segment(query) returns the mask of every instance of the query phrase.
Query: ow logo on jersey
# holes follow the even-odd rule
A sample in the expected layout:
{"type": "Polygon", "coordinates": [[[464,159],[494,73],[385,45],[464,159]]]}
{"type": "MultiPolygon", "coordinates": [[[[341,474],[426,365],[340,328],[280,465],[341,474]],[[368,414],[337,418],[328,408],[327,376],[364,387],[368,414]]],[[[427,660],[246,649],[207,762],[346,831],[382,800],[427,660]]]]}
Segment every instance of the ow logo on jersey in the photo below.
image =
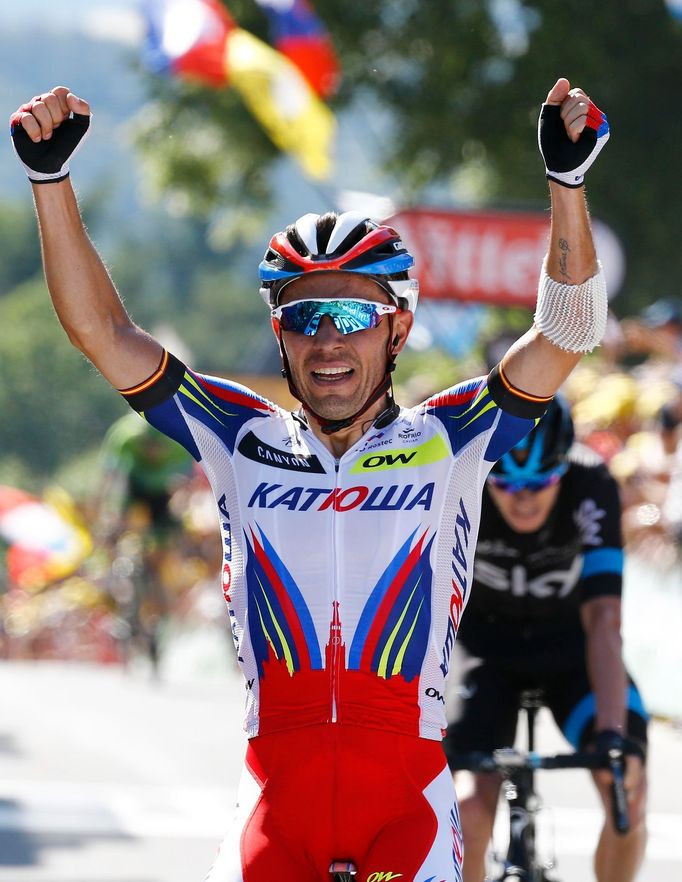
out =
{"type": "Polygon", "coordinates": [[[406,467],[422,466],[437,462],[449,456],[448,448],[443,438],[439,434],[420,445],[410,448],[386,450],[361,457],[350,470],[351,475],[369,471],[376,471],[406,467]]]}
{"type": "Polygon", "coordinates": [[[248,503],[249,508],[269,508],[285,507],[292,511],[325,510],[330,509],[337,512],[344,512],[353,509],[368,511],[383,511],[412,510],[418,506],[430,511],[435,485],[431,482],[419,487],[409,483],[402,488],[396,484],[371,488],[364,486],[356,486],[345,489],[341,488],[314,488],[298,486],[279,492],[284,485],[261,482],[252,495],[248,503]]]}
{"type": "Polygon", "coordinates": [[[351,471],[356,472],[366,470],[378,470],[409,465],[411,460],[417,455],[417,450],[410,453],[397,452],[395,453],[388,451],[384,454],[375,454],[363,459],[359,467],[356,465],[351,471]]]}

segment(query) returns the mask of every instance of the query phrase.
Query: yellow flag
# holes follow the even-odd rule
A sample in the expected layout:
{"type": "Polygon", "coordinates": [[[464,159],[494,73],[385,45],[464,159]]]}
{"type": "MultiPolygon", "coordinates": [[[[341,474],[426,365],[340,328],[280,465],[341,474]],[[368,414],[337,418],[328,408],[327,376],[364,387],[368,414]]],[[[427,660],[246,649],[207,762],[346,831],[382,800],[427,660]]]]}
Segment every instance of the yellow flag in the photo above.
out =
{"type": "Polygon", "coordinates": [[[230,84],[239,91],[249,110],[263,127],[277,147],[294,155],[306,173],[317,180],[327,178],[331,170],[331,145],[336,125],[333,113],[316,95],[296,66],[282,54],[241,28],[235,28],[227,34],[225,62],[230,84]]]}

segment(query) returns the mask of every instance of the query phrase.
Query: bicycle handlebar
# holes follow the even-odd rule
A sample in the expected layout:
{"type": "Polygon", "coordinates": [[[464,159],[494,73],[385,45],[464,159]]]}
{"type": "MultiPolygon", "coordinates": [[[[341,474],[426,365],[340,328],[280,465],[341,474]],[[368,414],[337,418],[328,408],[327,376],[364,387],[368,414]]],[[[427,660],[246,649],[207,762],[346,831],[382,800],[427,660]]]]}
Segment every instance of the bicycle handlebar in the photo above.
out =
{"type": "Polygon", "coordinates": [[[612,773],[611,796],[611,814],[616,831],[623,835],[629,831],[629,816],[624,782],[625,756],[622,750],[612,749],[600,754],[593,752],[578,752],[566,754],[542,755],[535,752],[521,752],[511,748],[502,748],[489,753],[476,751],[449,755],[448,760],[451,768],[461,770],[484,773],[498,773],[507,778],[520,771],[534,771],[540,769],[606,769],[612,773]]]}

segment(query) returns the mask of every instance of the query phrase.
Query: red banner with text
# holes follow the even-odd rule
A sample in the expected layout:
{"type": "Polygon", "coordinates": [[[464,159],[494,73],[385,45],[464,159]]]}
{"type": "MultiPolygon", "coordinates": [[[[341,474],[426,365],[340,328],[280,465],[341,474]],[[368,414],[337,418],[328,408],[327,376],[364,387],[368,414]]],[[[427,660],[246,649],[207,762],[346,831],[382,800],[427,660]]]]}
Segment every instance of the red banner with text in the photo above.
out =
{"type": "Polygon", "coordinates": [[[415,258],[416,265],[414,273],[420,283],[420,296],[510,306],[534,307],[540,268],[547,249],[549,232],[549,214],[527,212],[451,212],[426,209],[403,210],[383,221],[398,230],[406,245],[415,258]]]}

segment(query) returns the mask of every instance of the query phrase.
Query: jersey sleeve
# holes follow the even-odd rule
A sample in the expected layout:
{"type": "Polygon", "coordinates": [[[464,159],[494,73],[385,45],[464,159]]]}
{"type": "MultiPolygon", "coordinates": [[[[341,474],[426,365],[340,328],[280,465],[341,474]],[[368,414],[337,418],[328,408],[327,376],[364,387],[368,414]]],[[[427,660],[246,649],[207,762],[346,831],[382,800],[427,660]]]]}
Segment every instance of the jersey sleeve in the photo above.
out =
{"type": "Polygon", "coordinates": [[[524,437],[534,426],[544,413],[552,397],[535,397],[515,388],[504,375],[501,365],[497,365],[487,377],[481,377],[463,382],[427,400],[422,406],[441,421],[448,434],[454,454],[461,451],[477,438],[487,433],[487,441],[483,458],[491,465],[524,437]]]}
{"type": "Polygon", "coordinates": [[[172,354],[164,351],[159,367],[151,377],[135,387],[119,391],[131,407],[142,415],[149,423],[169,437],[178,442],[199,462],[203,458],[201,446],[202,427],[221,442],[231,455],[234,451],[237,436],[244,423],[255,417],[263,417],[277,410],[275,405],[243,386],[223,379],[207,376],[193,372],[172,354]]]}
{"type": "Polygon", "coordinates": [[[624,556],[621,529],[621,508],[618,485],[604,464],[580,469],[580,478],[574,483],[578,492],[574,512],[574,518],[581,535],[583,559],[581,578],[583,602],[602,596],[621,596],[624,556]]]}

